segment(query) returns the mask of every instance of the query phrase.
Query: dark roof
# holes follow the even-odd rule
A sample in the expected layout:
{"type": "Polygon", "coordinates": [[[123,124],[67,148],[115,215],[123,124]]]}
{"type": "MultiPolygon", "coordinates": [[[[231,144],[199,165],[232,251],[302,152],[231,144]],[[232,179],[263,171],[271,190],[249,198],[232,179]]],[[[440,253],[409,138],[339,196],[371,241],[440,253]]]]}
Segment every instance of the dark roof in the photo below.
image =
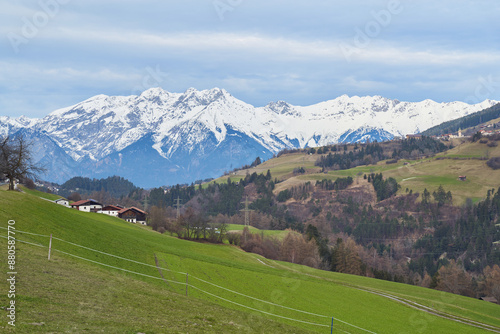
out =
{"type": "Polygon", "coordinates": [[[90,205],[94,204],[103,206],[102,205],[102,204],[92,199],[88,199],[86,200],[82,200],[72,203],[71,206],[75,206],[90,205]]]}
{"type": "Polygon", "coordinates": [[[120,210],[119,213],[120,214],[122,214],[130,210],[133,211],[134,211],[141,214],[146,214],[146,212],[135,207],[131,207],[129,208],[125,208],[120,210]]]}
{"type": "Polygon", "coordinates": [[[123,209],[123,208],[118,206],[112,205],[108,205],[102,208],[103,211],[105,211],[107,210],[108,211],[114,210],[119,211],[123,209]]]}
{"type": "Polygon", "coordinates": [[[498,303],[497,299],[494,297],[481,297],[480,299],[484,301],[490,302],[493,303],[498,303]]]}

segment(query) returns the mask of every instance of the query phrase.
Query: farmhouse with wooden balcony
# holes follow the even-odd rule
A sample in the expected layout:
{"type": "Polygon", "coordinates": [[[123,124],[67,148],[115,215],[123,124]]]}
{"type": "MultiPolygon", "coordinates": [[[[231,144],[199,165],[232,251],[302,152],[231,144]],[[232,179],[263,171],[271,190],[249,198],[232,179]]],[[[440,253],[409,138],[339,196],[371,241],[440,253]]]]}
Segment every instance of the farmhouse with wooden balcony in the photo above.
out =
{"type": "Polygon", "coordinates": [[[129,208],[125,208],[119,211],[118,216],[120,218],[132,223],[139,223],[143,225],[146,225],[146,219],[147,213],[137,208],[133,207],[129,208]]]}

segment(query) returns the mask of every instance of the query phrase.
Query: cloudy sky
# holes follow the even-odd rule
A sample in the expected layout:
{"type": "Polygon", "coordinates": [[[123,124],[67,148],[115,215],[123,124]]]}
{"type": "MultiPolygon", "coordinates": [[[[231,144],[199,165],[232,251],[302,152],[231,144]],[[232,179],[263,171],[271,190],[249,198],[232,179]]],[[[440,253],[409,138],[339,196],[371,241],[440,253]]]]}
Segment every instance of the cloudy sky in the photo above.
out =
{"type": "Polygon", "coordinates": [[[420,101],[428,98],[437,101],[464,101],[474,103],[487,99],[500,100],[500,2],[489,0],[404,0],[366,0],[348,1],[326,0],[141,0],[71,0],[3,1],[0,20],[0,115],[42,117],[56,109],[74,104],[97,94],[116,95],[136,95],[147,88],[159,86],[171,92],[182,92],[191,87],[201,90],[216,87],[225,88],[234,96],[256,106],[263,106],[271,101],[284,100],[295,105],[309,105],[343,95],[379,95],[404,101],[420,101]]]}

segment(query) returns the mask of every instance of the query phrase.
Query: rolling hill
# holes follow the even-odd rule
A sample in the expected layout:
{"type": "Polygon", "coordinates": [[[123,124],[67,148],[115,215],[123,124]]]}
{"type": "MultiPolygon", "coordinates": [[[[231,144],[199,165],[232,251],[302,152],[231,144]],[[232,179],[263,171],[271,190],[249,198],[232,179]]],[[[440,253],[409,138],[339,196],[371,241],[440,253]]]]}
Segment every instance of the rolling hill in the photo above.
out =
{"type": "MultiPolygon", "coordinates": [[[[408,332],[431,333],[459,333],[500,332],[499,305],[464,297],[408,285],[318,270],[289,263],[269,260],[228,245],[215,245],[185,241],[130,224],[116,218],[71,210],[37,197],[35,192],[29,193],[8,192],[1,190],[0,194],[1,248],[7,250],[6,231],[8,220],[15,220],[17,269],[16,302],[16,332],[24,333],[43,332],[174,333],[196,333],[277,332],[282,333],[329,332],[333,316],[334,332],[363,333],[397,333],[408,332]],[[54,235],[51,260],[47,260],[49,234],[54,235]],[[155,264],[155,255],[162,269],[160,273],[155,264]],[[186,298],[186,278],[189,284],[186,298]]],[[[8,303],[6,294],[1,294],[0,300],[3,310],[8,303]]],[[[1,325],[4,332],[13,331],[3,319],[1,325]]],[[[7,292],[6,280],[2,280],[0,287],[7,292]]],[[[7,273],[6,263],[2,260],[2,272],[7,273]]]]}
{"type": "MultiPolygon", "coordinates": [[[[486,144],[477,142],[471,143],[464,139],[456,139],[453,143],[455,147],[432,157],[413,160],[401,159],[397,163],[389,164],[382,160],[376,164],[360,166],[351,169],[322,172],[320,167],[314,165],[320,154],[310,154],[308,150],[281,155],[249,170],[239,170],[211,182],[225,183],[227,179],[236,180],[244,178],[248,172],[264,173],[270,170],[272,176],[280,181],[276,186],[274,193],[299,185],[324,179],[335,180],[339,177],[351,176],[359,183],[367,183],[362,179],[363,174],[376,173],[383,173],[384,177],[394,177],[401,186],[400,193],[404,193],[406,189],[421,193],[426,187],[429,191],[437,189],[441,185],[453,193],[453,204],[462,205],[468,197],[476,201],[485,197],[488,189],[500,187],[500,170],[493,170],[486,165],[487,158],[500,156],[500,147],[490,147],[486,144]],[[307,171],[303,174],[297,174],[292,171],[301,166],[307,171]],[[467,176],[467,181],[460,181],[457,176],[467,176]]],[[[392,142],[384,142],[382,146],[390,146],[392,142]]],[[[349,150],[353,149],[355,145],[348,145],[349,150]]]]}

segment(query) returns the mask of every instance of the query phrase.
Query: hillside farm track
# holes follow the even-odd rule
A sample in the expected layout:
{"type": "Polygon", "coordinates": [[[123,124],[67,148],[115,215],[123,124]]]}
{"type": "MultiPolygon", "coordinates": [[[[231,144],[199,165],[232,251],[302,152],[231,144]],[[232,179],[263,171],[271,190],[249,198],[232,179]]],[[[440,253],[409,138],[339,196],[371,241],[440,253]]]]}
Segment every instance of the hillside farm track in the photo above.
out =
{"type": "MultiPolygon", "coordinates": [[[[449,314],[404,298],[391,294],[371,289],[364,288],[354,284],[349,284],[344,282],[306,273],[300,273],[317,279],[326,280],[336,284],[347,286],[362,291],[377,295],[383,297],[425,313],[439,317],[448,320],[468,325],[491,332],[500,333],[500,327],[490,325],[459,316],[449,314]]],[[[281,265],[275,261],[272,261],[281,268],[297,273],[299,272],[285,266],[281,265]]]]}
{"type": "Polygon", "coordinates": [[[413,301],[409,300],[393,295],[386,293],[359,287],[355,287],[356,289],[378,295],[395,301],[402,304],[413,308],[423,312],[449,320],[465,324],[489,331],[491,332],[500,333],[500,327],[493,326],[475,321],[462,317],[451,315],[417,303],[413,301]]]}

